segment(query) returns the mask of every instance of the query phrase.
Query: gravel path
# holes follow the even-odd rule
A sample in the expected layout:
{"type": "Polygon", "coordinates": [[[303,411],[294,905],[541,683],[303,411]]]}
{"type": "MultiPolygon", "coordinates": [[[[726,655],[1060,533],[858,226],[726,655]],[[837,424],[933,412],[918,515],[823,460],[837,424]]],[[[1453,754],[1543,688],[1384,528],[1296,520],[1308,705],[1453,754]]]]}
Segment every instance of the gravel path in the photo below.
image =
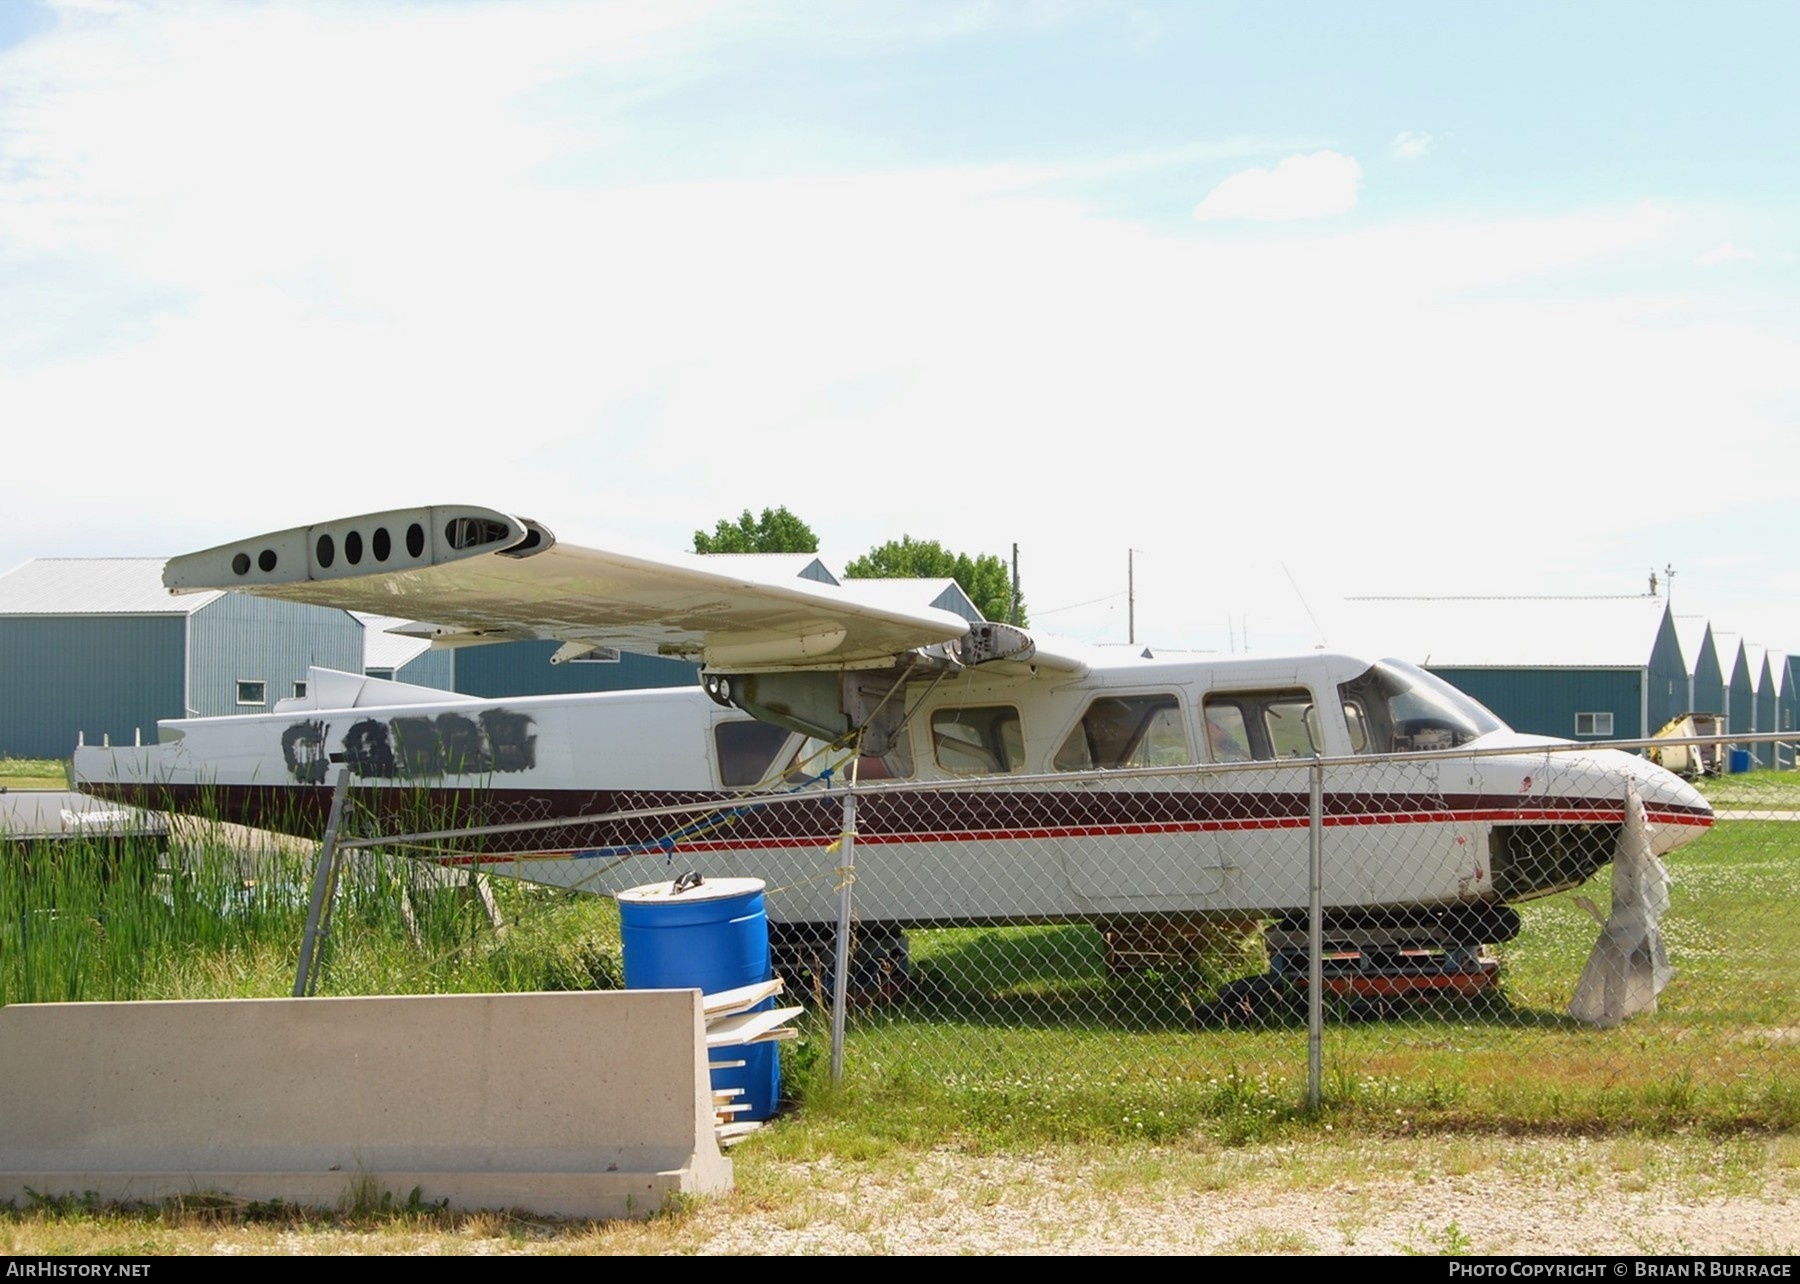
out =
{"type": "Polygon", "coordinates": [[[996,1254],[1603,1255],[1794,1254],[1800,1244],[1800,1138],[1717,1143],[1559,1140],[1423,1139],[1346,1148],[1271,1147],[1204,1155],[1146,1148],[1108,1158],[972,1156],[945,1149],[893,1163],[849,1164],[839,1160],[769,1165],[729,1198],[700,1208],[670,1251],[712,1254],[996,1254]]]}

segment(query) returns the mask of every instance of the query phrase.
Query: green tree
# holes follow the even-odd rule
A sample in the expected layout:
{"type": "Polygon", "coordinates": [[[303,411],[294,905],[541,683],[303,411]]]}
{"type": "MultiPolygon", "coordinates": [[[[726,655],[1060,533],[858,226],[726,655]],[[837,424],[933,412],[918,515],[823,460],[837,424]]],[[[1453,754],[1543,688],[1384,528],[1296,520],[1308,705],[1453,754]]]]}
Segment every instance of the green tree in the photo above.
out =
{"type": "MultiPolygon", "coordinates": [[[[953,578],[987,619],[1008,622],[1012,608],[1012,588],[1010,567],[1002,558],[987,553],[973,558],[951,552],[935,541],[919,541],[906,536],[879,546],[845,566],[846,578],[953,578]]],[[[1017,623],[1025,626],[1028,622],[1022,595],[1017,606],[1017,623]]]]}
{"type": "Polygon", "coordinates": [[[763,508],[760,519],[753,518],[749,508],[734,523],[724,519],[719,520],[712,536],[697,530],[694,534],[694,551],[700,553],[817,553],[818,539],[809,526],[783,506],[776,509],[763,508]]]}

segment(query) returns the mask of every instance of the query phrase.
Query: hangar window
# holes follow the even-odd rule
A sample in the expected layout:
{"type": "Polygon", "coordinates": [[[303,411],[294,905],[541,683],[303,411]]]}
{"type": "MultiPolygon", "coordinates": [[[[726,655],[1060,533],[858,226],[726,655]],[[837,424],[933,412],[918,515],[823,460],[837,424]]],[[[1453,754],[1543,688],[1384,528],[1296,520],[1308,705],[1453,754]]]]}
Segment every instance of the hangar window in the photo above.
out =
{"type": "Polygon", "coordinates": [[[303,680],[295,680],[293,684],[292,694],[294,698],[304,698],[307,693],[307,682],[303,680]]]}
{"type": "Polygon", "coordinates": [[[1614,721],[1612,712],[1584,712],[1575,714],[1575,735],[1611,736],[1614,732],[1614,721]]]}
{"type": "Polygon", "coordinates": [[[395,680],[395,669],[391,667],[367,667],[364,672],[366,677],[384,680],[395,680]]]}
{"type": "Polygon", "coordinates": [[[236,684],[236,703],[240,706],[260,706],[266,704],[267,681],[259,680],[238,680],[236,684]]]}

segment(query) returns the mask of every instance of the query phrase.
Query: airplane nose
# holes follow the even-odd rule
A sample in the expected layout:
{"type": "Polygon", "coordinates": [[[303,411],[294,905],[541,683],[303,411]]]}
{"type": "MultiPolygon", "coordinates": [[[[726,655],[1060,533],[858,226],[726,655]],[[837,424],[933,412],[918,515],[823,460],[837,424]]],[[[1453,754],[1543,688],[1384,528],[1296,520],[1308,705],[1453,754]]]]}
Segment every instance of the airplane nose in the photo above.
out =
{"type": "Polygon", "coordinates": [[[1645,760],[1633,757],[1629,759],[1651,828],[1653,846],[1657,855],[1661,856],[1701,836],[1711,827],[1714,821],[1713,809],[1707,799],[1687,781],[1667,770],[1645,760]]]}

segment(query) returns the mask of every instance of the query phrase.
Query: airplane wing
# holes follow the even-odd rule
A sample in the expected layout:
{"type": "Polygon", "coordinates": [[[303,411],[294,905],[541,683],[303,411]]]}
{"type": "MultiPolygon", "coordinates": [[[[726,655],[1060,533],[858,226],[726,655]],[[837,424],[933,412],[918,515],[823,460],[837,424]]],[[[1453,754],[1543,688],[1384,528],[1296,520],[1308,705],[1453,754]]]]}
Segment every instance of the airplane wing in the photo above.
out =
{"type": "Polygon", "coordinates": [[[800,578],[777,582],[745,578],[701,557],[588,549],[559,542],[537,522],[485,507],[434,505],[359,515],[244,539],[173,558],[165,565],[164,584],[174,593],[224,589],[294,601],[434,622],[429,631],[439,646],[542,637],[565,642],[560,659],[600,646],[701,660],[712,673],[879,667],[920,649],[941,648],[945,658],[960,663],[1029,659],[1030,636],[1007,625],[977,624],[931,606],[906,609],[800,578]]]}

